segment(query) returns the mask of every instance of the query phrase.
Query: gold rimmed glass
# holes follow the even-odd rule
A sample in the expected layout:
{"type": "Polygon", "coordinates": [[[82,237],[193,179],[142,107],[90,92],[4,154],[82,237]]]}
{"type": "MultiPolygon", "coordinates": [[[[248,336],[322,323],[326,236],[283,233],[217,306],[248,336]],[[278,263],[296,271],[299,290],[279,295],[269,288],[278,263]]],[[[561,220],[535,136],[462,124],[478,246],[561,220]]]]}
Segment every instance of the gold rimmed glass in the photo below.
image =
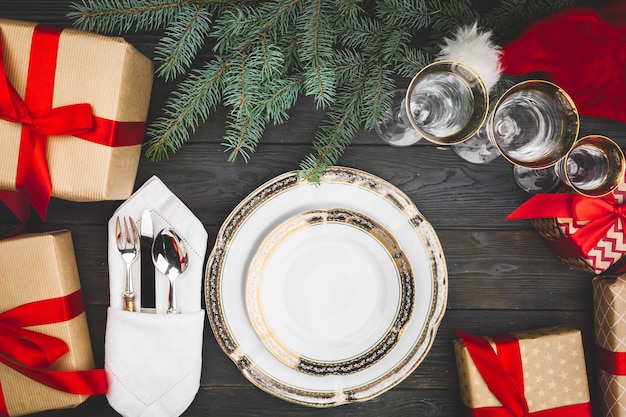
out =
{"type": "Polygon", "coordinates": [[[565,184],[580,194],[590,197],[599,197],[609,194],[622,182],[626,167],[626,163],[622,149],[610,138],[600,135],[590,135],[579,139],[565,157],[553,167],[531,171],[517,166],[514,173],[515,180],[521,188],[530,193],[543,193],[553,191],[558,185],[565,184]]]}
{"type": "Polygon", "coordinates": [[[415,143],[423,137],[433,143],[447,145],[461,142],[472,136],[483,124],[487,115],[488,105],[488,91],[480,76],[471,68],[459,62],[447,61],[436,61],[422,68],[410,82],[404,100],[397,91],[394,105],[388,118],[380,122],[376,127],[376,131],[385,142],[398,146],[405,146],[415,143]]]}
{"type": "Polygon", "coordinates": [[[564,157],[572,147],[578,136],[579,126],[579,116],[576,106],[566,91],[555,84],[544,80],[528,80],[516,84],[504,93],[496,103],[488,118],[483,135],[476,135],[467,141],[454,146],[455,152],[464,159],[474,163],[488,163],[500,154],[515,165],[530,169],[539,169],[552,166],[564,157]]]}

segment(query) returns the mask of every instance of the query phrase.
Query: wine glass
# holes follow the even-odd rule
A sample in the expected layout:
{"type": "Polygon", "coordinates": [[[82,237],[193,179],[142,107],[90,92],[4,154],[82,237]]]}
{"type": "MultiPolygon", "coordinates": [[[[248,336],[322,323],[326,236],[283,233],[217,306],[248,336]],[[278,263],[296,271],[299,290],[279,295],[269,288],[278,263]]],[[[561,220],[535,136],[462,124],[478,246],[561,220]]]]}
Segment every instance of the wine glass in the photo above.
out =
{"type": "Polygon", "coordinates": [[[526,191],[532,193],[539,193],[552,192],[561,185],[565,184],[581,194],[590,197],[599,197],[609,194],[622,182],[626,167],[626,163],[623,152],[615,142],[606,136],[598,135],[590,135],[579,139],[565,157],[552,167],[536,170],[531,170],[520,167],[515,167],[514,177],[519,186],[526,191]]]}
{"type": "Polygon", "coordinates": [[[461,63],[452,61],[436,61],[422,68],[411,80],[403,100],[395,99],[395,105],[388,118],[380,122],[375,128],[380,137],[387,142],[396,146],[412,144],[423,138],[437,144],[448,145],[466,140],[473,135],[484,122],[488,107],[488,91],[480,76],[469,67],[461,63]]]}
{"type": "Polygon", "coordinates": [[[382,140],[391,145],[400,147],[413,145],[422,138],[410,124],[405,104],[406,90],[394,90],[394,95],[391,109],[384,119],[375,124],[375,131],[382,140]]]}
{"type": "Polygon", "coordinates": [[[545,168],[556,164],[571,149],[578,135],[579,125],[579,116],[574,102],[564,90],[555,84],[542,80],[528,80],[516,84],[505,92],[496,103],[488,118],[485,128],[486,135],[476,135],[467,141],[453,146],[456,153],[462,158],[474,163],[488,163],[500,154],[515,165],[531,169],[545,168]]]}

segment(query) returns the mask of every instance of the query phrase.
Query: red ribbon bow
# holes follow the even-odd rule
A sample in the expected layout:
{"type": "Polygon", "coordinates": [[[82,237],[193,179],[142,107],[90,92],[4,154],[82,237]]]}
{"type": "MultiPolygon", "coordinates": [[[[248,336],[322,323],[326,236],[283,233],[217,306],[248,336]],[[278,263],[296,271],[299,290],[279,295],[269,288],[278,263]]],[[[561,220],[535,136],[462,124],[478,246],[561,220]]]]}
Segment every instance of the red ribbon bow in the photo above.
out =
{"type": "Polygon", "coordinates": [[[465,415],[471,417],[592,417],[590,403],[577,404],[534,412],[530,412],[525,398],[523,372],[519,342],[515,336],[510,334],[502,334],[491,336],[497,348],[497,354],[487,339],[456,330],[464,343],[471,358],[489,389],[502,405],[502,407],[463,408],[465,415]]]}
{"type": "Polygon", "coordinates": [[[0,118],[8,121],[22,124],[22,130],[16,177],[16,187],[18,192],[2,192],[2,200],[10,200],[6,203],[18,216],[22,222],[26,222],[28,215],[24,211],[28,205],[18,200],[24,199],[24,194],[44,221],[52,189],[46,158],[47,136],[74,135],[91,131],[93,124],[91,106],[85,103],[52,108],[52,96],[56,63],[56,55],[61,29],[38,25],[35,29],[32,39],[27,87],[24,101],[18,94],[7,78],[2,47],[0,43],[0,118]]]}
{"type": "MultiPolygon", "coordinates": [[[[61,339],[31,330],[24,327],[62,322],[69,320],[81,314],[84,310],[82,292],[79,290],[66,296],[38,301],[22,305],[0,314],[0,363],[5,365],[40,383],[58,390],[75,394],[91,395],[107,393],[108,385],[106,373],[103,369],[69,371],[53,371],[47,370],[53,363],[69,351],[67,344],[61,339]]],[[[0,416],[8,416],[8,413],[0,385],[0,416]]]]}
{"type": "Polygon", "coordinates": [[[593,249],[597,244],[620,219],[624,222],[626,218],[626,206],[619,204],[613,195],[596,198],[591,198],[576,194],[539,194],[532,197],[508,216],[506,220],[550,218],[570,218],[577,222],[589,221],[568,238],[580,252],[576,256],[583,256],[593,249]]]}

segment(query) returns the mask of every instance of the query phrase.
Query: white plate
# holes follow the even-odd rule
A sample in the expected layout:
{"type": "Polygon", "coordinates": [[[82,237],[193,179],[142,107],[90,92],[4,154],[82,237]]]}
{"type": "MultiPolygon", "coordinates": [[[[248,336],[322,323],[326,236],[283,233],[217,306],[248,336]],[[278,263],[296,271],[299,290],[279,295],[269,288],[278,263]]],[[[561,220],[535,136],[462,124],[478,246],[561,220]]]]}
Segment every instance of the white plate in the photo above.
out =
{"type": "Polygon", "coordinates": [[[376,363],[394,347],[410,316],[414,301],[413,275],[408,260],[391,234],[374,220],[358,212],[338,208],[327,210],[313,210],[291,217],[276,228],[264,239],[251,262],[246,289],[246,302],[250,321],[267,349],[279,360],[292,368],[315,375],[342,374],[357,372],[376,363]]]}
{"type": "Polygon", "coordinates": [[[226,354],[236,363],[246,378],[263,390],[286,400],[310,406],[333,406],[348,402],[367,400],[393,387],[406,378],[423,360],[432,344],[447,302],[447,274],[444,256],[438,239],[433,229],[403,192],[387,182],[369,173],[349,168],[334,167],[328,169],[318,185],[300,181],[297,172],[290,172],[274,178],[255,190],[237,206],[222,225],[207,264],[205,287],[208,318],[217,341],[226,354]],[[283,221],[298,214],[314,209],[330,209],[340,207],[362,213],[378,222],[393,235],[408,259],[414,276],[414,306],[401,337],[389,352],[373,365],[354,373],[318,376],[304,373],[284,364],[268,351],[249,319],[246,306],[245,293],[248,270],[261,242],[283,221]]]}

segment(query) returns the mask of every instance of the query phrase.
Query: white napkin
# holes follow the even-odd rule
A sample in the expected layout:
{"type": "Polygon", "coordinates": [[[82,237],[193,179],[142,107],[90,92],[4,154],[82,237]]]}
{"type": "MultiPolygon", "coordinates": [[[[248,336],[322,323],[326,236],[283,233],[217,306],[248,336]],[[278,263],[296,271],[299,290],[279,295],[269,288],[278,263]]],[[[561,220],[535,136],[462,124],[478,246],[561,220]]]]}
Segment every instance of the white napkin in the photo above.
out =
{"type": "MultiPolygon", "coordinates": [[[[182,414],[192,401],[199,388],[202,359],[202,346],[204,322],[204,312],[201,307],[202,278],[208,235],[202,224],[184,204],[154,175],[125,202],[118,208],[108,223],[108,247],[110,302],[105,339],[105,365],[110,377],[110,386],[107,399],[112,407],[123,416],[153,416],[174,417],[182,414]],[[178,303],[181,314],[166,314],[168,303],[169,281],[165,275],[155,270],[156,312],[128,312],[122,310],[126,265],[117,249],[115,226],[117,216],[130,216],[139,227],[144,208],[151,211],[154,234],[166,226],[175,229],[185,243],[188,253],[188,269],[176,280],[178,303]]],[[[140,255],[133,264],[133,280],[137,305],[141,299],[140,255]]]]}

